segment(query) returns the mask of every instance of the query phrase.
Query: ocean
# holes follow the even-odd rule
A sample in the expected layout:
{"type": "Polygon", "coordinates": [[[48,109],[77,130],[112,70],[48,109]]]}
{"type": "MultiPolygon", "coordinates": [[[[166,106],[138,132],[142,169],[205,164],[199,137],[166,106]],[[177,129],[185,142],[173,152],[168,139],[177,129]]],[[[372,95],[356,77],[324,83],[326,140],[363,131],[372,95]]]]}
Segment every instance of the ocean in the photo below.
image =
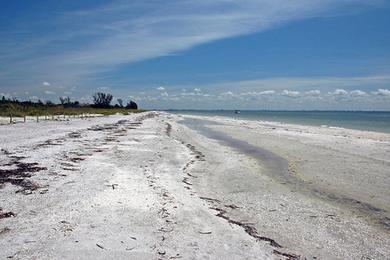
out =
{"type": "Polygon", "coordinates": [[[353,129],[379,132],[390,133],[390,112],[382,112],[348,111],[264,111],[242,110],[237,115],[234,110],[171,110],[167,112],[178,114],[185,114],[211,116],[219,116],[230,117],[239,119],[271,121],[295,124],[318,126],[326,125],[332,127],[339,127],[353,129]]]}

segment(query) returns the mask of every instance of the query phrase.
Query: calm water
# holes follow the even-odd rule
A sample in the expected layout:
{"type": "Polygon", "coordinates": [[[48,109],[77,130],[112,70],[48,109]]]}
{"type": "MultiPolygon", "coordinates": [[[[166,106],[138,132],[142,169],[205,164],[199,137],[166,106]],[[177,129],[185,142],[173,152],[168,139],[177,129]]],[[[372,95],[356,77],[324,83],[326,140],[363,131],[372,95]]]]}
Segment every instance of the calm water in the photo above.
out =
{"type": "Polygon", "coordinates": [[[320,126],[324,125],[354,129],[390,133],[390,112],[355,112],[333,111],[243,111],[239,114],[235,114],[234,111],[226,110],[181,110],[179,111],[170,111],[168,112],[179,114],[206,115],[204,116],[223,116],[241,119],[258,120],[273,121],[296,124],[320,126]]]}

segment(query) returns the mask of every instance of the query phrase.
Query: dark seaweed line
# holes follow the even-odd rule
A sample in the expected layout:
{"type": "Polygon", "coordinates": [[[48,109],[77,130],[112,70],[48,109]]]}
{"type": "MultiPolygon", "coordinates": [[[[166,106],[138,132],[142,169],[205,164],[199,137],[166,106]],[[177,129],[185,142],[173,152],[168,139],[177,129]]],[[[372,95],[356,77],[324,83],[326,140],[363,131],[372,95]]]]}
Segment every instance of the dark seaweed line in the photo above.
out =
{"type": "Polygon", "coordinates": [[[33,173],[42,171],[47,169],[46,167],[42,167],[38,166],[38,163],[29,163],[21,162],[22,159],[26,159],[24,157],[10,156],[7,154],[12,161],[2,166],[14,166],[17,168],[11,169],[0,169],[0,184],[10,183],[10,184],[21,187],[23,189],[16,191],[19,192],[27,193],[26,192],[35,190],[39,188],[39,186],[31,181],[26,179],[31,177],[33,173]]]}
{"type": "MultiPolygon", "coordinates": [[[[249,224],[234,220],[227,216],[225,210],[215,207],[209,208],[215,210],[219,213],[215,216],[225,219],[228,223],[236,225],[242,227],[247,234],[254,238],[258,241],[264,241],[268,242],[273,247],[280,248],[284,248],[273,239],[264,236],[260,236],[256,228],[249,224]]],[[[196,177],[189,173],[189,168],[193,165],[198,161],[205,161],[205,156],[201,152],[196,149],[196,147],[190,144],[186,144],[187,148],[191,151],[195,158],[191,160],[186,165],[183,170],[187,175],[191,177],[196,177]]],[[[288,260],[296,260],[300,259],[300,256],[295,254],[282,252],[278,250],[273,250],[273,253],[284,257],[288,260]]],[[[209,203],[214,203],[221,204],[221,201],[217,199],[201,196],[199,198],[208,202],[209,203]]],[[[188,182],[188,178],[185,177],[183,180],[184,183],[188,185],[193,185],[188,182]]],[[[183,141],[182,144],[185,144],[183,141]]]]}

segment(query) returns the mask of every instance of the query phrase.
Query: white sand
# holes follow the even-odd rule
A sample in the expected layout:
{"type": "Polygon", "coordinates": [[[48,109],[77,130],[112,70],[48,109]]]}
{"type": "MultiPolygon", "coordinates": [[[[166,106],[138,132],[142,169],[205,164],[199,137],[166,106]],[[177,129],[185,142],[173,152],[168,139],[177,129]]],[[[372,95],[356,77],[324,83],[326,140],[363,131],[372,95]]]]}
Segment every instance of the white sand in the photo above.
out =
{"type": "MultiPolygon", "coordinates": [[[[0,170],[16,168],[15,162],[35,162],[48,169],[35,172],[30,179],[39,189],[15,193],[22,188],[6,182],[0,190],[0,206],[3,212],[13,212],[17,216],[0,219],[0,258],[12,257],[16,259],[222,259],[284,259],[294,255],[315,259],[386,259],[390,254],[389,231],[375,221],[378,219],[346,202],[312,196],[310,191],[302,192],[267,174],[265,166],[259,161],[217,141],[208,138],[178,122],[183,117],[161,113],[146,113],[135,115],[70,120],[65,122],[31,122],[0,127],[0,170]],[[25,159],[11,157],[24,155],[25,159]]],[[[389,135],[338,129],[330,129],[212,118],[222,124],[211,128],[270,150],[289,160],[291,173],[310,187],[316,187],[329,193],[355,199],[384,210],[379,217],[389,213],[389,155],[389,135]]]]}

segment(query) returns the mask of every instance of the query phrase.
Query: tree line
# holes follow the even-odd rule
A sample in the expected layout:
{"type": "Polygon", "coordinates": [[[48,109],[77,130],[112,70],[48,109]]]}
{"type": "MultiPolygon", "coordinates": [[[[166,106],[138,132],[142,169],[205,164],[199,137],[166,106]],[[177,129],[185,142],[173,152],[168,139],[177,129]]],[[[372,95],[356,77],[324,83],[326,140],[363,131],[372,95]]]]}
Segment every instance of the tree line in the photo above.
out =
{"type": "Polygon", "coordinates": [[[125,104],[123,99],[117,98],[117,104],[111,105],[113,99],[113,95],[109,93],[98,92],[93,95],[93,104],[82,104],[78,101],[71,101],[70,97],[59,97],[60,104],[56,104],[49,100],[44,102],[42,100],[34,101],[28,100],[30,101],[20,101],[15,98],[7,98],[4,96],[1,97],[0,102],[0,109],[5,108],[10,105],[17,105],[17,106],[37,108],[61,106],[65,108],[80,108],[85,107],[100,108],[104,108],[108,109],[111,108],[115,108],[138,109],[137,103],[131,100],[130,100],[125,104]]]}

